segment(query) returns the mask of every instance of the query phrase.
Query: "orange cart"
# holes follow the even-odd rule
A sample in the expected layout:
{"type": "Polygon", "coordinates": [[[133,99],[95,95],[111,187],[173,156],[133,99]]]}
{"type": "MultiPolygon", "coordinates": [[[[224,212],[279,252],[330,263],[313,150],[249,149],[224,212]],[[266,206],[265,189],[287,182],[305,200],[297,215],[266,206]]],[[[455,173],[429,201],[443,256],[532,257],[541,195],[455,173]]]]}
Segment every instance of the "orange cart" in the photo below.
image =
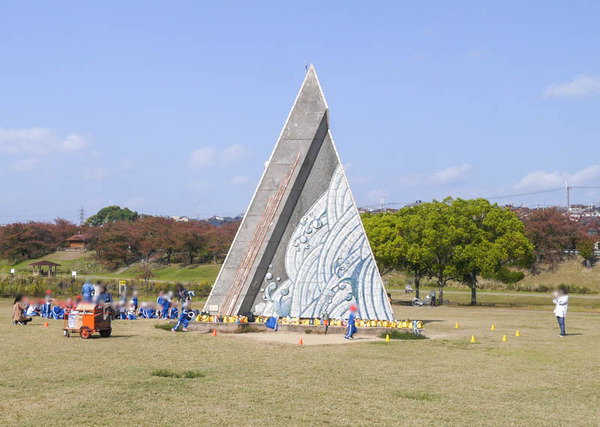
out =
{"type": "Polygon", "coordinates": [[[81,303],[75,309],[65,313],[63,333],[65,337],[69,338],[71,333],[79,334],[84,339],[88,339],[94,332],[98,332],[101,337],[109,337],[112,331],[111,322],[111,311],[101,306],[88,303],[81,303]]]}

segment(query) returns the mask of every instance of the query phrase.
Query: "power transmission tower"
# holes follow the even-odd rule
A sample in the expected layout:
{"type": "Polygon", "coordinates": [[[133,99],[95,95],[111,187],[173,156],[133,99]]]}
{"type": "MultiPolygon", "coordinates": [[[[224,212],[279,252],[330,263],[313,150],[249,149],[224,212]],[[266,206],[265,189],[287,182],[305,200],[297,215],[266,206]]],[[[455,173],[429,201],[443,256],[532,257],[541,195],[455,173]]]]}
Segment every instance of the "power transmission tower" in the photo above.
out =
{"type": "Polygon", "coordinates": [[[569,212],[571,211],[570,196],[570,188],[568,182],[566,182],[566,187],[567,205],[567,212],[569,212]]]}
{"type": "Polygon", "coordinates": [[[80,209],[79,214],[79,225],[82,226],[84,224],[85,220],[85,213],[83,205],[80,209]]]}

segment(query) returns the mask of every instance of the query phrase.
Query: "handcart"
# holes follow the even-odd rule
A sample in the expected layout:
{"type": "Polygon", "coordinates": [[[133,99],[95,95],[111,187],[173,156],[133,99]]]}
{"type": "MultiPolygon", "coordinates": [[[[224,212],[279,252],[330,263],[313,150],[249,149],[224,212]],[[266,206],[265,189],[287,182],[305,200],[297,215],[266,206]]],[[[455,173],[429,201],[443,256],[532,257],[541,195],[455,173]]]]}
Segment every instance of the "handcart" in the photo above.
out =
{"type": "Polygon", "coordinates": [[[79,334],[82,339],[89,339],[93,332],[98,332],[101,337],[110,337],[112,330],[111,323],[112,313],[111,309],[102,306],[89,303],[80,303],[76,308],[66,313],[64,317],[64,324],[63,333],[65,337],[69,338],[71,333],[79,334]]]}

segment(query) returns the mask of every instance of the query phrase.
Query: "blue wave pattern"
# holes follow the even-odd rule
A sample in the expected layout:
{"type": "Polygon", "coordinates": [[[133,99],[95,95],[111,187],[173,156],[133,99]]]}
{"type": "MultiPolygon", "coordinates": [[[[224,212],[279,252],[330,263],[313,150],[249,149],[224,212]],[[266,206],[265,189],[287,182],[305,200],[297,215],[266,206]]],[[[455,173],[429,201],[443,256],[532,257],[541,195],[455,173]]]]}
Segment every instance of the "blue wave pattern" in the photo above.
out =
{"type": "Polygon", "coordinates": [[[265,315],[318,318],[326,312],[333,318],[348,318],[349,308],[353,304],[358,307],[358,317],[363,319],[382,320],[393,320],[393,313],[388,301],[382,281],[371,253],[370,248],[341,165],[337,166],[328,189],[305,214],[296,228],[287,246],[285,258],[285,268],[288,279],[279,284],[280,278],[274,279],[270,270],[265,277],[263,301],[256,306],[256,311],[265,315]]]}

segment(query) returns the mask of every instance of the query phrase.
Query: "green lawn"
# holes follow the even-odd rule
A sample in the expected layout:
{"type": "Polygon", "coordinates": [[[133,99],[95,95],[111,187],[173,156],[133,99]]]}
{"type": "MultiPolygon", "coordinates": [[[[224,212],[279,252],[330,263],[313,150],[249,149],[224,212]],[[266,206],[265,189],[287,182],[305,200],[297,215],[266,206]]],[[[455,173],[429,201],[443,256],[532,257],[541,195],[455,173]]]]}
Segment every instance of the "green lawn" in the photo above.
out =
{"type": "MultiPolygon", "coordinates": [[[[479,305],[494,308],[526,309],[531,310],[548,310],[552,305],[552,295],[549,293],[537,293],[498,291],[479,290],[477,294],[477,301],[479,305]]],[[[600,295],[585,295],[571,294],[569,300],[569,311],[600,313],[600,295]]],[[[463,288],[449,288],[444,290],[444,300],[448,301],[450,306],[469,306],[471,297],[470,291],[463,288]]],[[[398,304],[404,304],[409,305],[416,294],[405,294],[403,289],[392,288],[388,288],[388,292],[392,294],[393,300],[398,304]]],[[[437,291],[437,288],[426,287],[421,289],[421,298],[423,298],[433,290],[437,291]]]]}
{"type": "MultiPolygon", "coordinates": [[[[600,319],[596,314],[572,312],[567,319],[568,337],[557,338],[557,327],[549,306],[546,311],[453,307],[429,308],[395,307],[397,317],[424,319],[430,340],[354,343],[345,345],[303,346],[270,343],[238,335],[213,336],[196,332],[175,334],[153,327],[159,320],[115,321],[113,338],[101,339],[62,338],[60,321],[51,321],[48,329],[38,317],[29,327],[13,327],[10,323],[11,303],[0,301],[0,333],[4,339],[0,360],[0,412],[3,425],[186,425],[353,425],[518,425],[537,426],[560,425],[597,425],[600,418],[600,378],[597,359],[600,352],[600,319]],[[469,344],[470,335],[475,335],[478,343],[469,344]],[[513,336],[518,328],[522,337],[513,336]],[[500,339],[507,334],[507,343],[500,339]]],[[[301,334],[305,342],[318,337],[301,334]]]]}
{"type": "MultiPolygon", "coordinates": [[[[85,277],[93,279],[138,279],[141,273],[141,267],[138,262],[127,268],[111,271],[107,269],[96,260],[92,252],[81,253],[77,252],[57,252],[35,260],[29,260],[13,264],[4,259],[0,261],[0,272],[7,274],[11,268],[15,269],[17,275],[31,275],[30,263],[41,260],[48,260],[60,264],[58,268],[59,277],[69,278],[72,270],[77,271],[80,278],[85,277]]],[[[176,264],[166,265],[156,263],[152,271],[155,276],[151,279],[155,281],[178,282],[192,282],[197,283],[205,281],[213,284],[220,270],[221,264],[202,264],[186,265],[176,264]]]]}

